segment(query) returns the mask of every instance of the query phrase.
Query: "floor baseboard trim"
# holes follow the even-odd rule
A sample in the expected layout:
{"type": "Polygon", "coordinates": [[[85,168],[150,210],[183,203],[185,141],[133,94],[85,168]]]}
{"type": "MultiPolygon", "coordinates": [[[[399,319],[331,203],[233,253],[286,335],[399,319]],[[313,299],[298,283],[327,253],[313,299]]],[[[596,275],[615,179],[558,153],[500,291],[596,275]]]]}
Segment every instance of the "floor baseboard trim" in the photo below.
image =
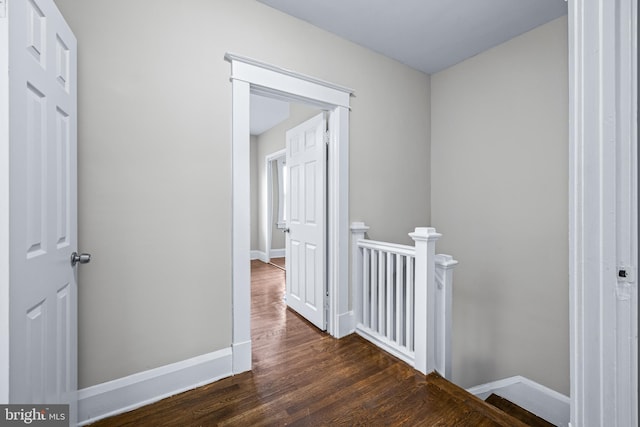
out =
{"type": "Polygon", "coordinates": [[[345,313],[338,315],[337,335],[336,338],[342,338],[354,332],[356,328],[355,315],[354,311],[350,311],[345,313]]]}
{"type": "Polygon", "coordinates": [[[233,354],[232,367],[232,371],[234,375],[251,370],[252,357],[251,342],[250,340],[244,342],[232,344],[233,354]]]}
{"type": "Polygon", "coordinates": [[[101,419],[129,411],[185,391],[190,390],[232,375],[232,351],[230,347],[221,350],[181,361],[83,389],[78,391],[78,421],[81,426],[88,425],[101,419]]]}
{"type": "Polygon", "coordinates": [[[260,260],[264,262],[268,262],[267,259],[266,253],[258,250],[251,250],[250,253],[250,259],[253,260],[260,260]]]}
{"type": "MultiPolygon", "coordinates": [[[[267,264],[270,260],[266,252],[258,250],[250,250],[250,260],[259,260],[267,264]]],[[[276,258],[285,257],[285,249],[272,249],[270,252],[271,258],[276,258]]]]}
{"type": "Polygon", "coordinates": [[[270,252],[271,258],[278,258],[285,257],[285,249],[272,249],[270,252]]]}
{"type": "Polygon", "coordinates": [[[570,398],[531,380],[521,376],[515,376],[509,378],[477,386],[467,389],[467,391],[483,400],[493,393],[506,399],[559,427],[568,427],[570,420],[570,398]]]}

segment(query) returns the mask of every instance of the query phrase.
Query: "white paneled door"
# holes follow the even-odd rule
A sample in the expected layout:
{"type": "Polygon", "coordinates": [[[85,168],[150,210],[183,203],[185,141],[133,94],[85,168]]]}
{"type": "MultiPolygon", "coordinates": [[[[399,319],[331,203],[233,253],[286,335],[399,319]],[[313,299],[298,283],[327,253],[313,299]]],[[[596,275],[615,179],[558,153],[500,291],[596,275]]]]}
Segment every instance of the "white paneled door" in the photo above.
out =
{"type": "Polygon", "coordinates": [[[2,19],[8,20],[8,40],[2,40],[1,50],[9,54],[9,135],[10,275],[9,296],[10,326],[9,399],[11,403],[34,404],[66,403],[71,405],[71,418],[76,414],[77,366],[77,277],[71,262],[72,253],[77,249],[77,230],[76,117],[77,107],[76,84],[76,39],[52,0],[9,0],[2,19]]]}
{"type": "Polygon", "coordinates": [[[326,233],[326,146],[325,142],[326,120],[324,112],[286,132],[286,147],[287,189],[286,196],[287,224],[286,255],[287,259],[286,284],[286,297],[288,306],[304,317],[320,329],[325,331],[326,257],[325,237],[326,233]]]}

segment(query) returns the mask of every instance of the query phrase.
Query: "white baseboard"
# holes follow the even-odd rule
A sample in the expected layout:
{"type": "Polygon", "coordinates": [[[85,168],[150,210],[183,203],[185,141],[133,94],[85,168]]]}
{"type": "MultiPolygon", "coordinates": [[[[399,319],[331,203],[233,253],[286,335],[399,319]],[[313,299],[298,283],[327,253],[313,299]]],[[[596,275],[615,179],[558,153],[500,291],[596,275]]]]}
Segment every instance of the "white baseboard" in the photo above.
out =
{"type": "Polygon", "coordinates": [[[354,332],[356,328],[355,313],[352,311],[338,315],[338,324],[336,329],[337,335],[336,333],[336,338],[342,338],[354,332]]]}
{"type": "MultiPolygon", "coordinates": [[[[258,250],[250,250],[250,256],[251,260],[259,260],[265,263],[269,263],[270,259],[265,252],[258,250]]],[[[285,257],[285,249],[272,249],[270,252],[271,258],[276,258],[285,257]]]]}
{"type": "Polygon", "coordinates": [[[260,260],[264,262],[268,262],[267,259],[266,253],[258,250],[251,250],[250,253],[250,259],[253,260],[260,260]]]}
{"type": "Polygon", "coordinates": [[[493,393],[508,400],[533,413],[551,423],[559,427],[568,427],[570,420],[570,398],[522,376],[513,377],[477,386],[466,390],[483,400],[493,393]]]}
{"type": "Polygon", "coordinates": [[[244,341],[246,342],[232,344],[233,354],[232,366],[233,374],[237,374],[251,370],[252,358],[251,341],[244,341]]]}
{"type": "Polygon", "coordinates": [[[284,248],[282,249],[272,249],[270,252],[270,254],[272,258],[278,258],[285,257],[286,253],[284,248]]]}
{"type": "Polygon", "coordinates": [[[81,426],[90,424],[104,418],[126,412],[171,396],[218,380],[232,375],[232,348],[226,348],[221,350],[139,373],[83,389],[78,391],[78,422],[81,426]]]}

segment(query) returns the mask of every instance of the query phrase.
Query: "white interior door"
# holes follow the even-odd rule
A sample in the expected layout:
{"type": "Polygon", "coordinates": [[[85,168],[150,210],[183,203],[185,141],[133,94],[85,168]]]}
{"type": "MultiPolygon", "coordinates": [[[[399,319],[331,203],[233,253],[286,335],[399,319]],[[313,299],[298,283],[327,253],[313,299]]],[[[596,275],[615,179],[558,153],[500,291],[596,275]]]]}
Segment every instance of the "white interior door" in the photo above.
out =
{"type": "Polygon", "coordinates": [[[8,47],[9,56],[10,236],[10,341],[9,399],[11,403],[32,404],[70,403],[73,424],[76,411],[77,369],[77,277],[70,261],[72,253],[77,247],[76,110],[76,39],[52,0],[9,0],[8,5],[9,32],[8,47]]]}
{"type": "Polygon", "coordinates": [[[286,193],[287,225],[288,231],[286,241],[286,296],[288,306],[307,319],[321,330],[325,330],[326,256],[325,240],[326,232],[326,146],[324,139],[326,128],[326,119],[323,112],[315,117],[286,132],[286,160],[288,189],[286,193]]]}

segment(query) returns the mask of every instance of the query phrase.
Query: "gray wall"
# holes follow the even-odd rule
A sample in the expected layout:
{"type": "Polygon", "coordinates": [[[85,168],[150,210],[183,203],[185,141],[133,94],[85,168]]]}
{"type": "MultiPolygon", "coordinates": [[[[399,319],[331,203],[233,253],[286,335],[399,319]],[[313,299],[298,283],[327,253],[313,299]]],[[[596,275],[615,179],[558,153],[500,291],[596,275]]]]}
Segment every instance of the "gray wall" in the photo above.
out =
{"type": "Polygon", "coordinates": [[[86,387],[224,348],[231,345],[231,102],[230,65],[222,59],[226,52],[238,53],[353,88],[350,137],[350,218],[370,223],[375,238],[402,241],[414,226],[429,224],[429,113],[429,76],[251,0],[81,0],[55,0],[79,40],[79,249],[93,253],[93,263],[79,272],[79,387],[86,387]]]}
{"type": "MultiPolygon", "coordinates": [[[[280,194],[279,175],[276,161],[274,161],[272,165],[272,193],[273,197],[271,209],[272,210],[271,233],[272,233],[271,244],[271,249],[285,249],[286,243],[285,234],[282,229],[278,228],[279,204],[281,196],[284,200],[285,194],[280,194]]],[[[283,175],[283,179],[285,179],[283,175]]]]}
{"type": "Polygon", "coordinates": [[[438,245],[438,251],[453,254],[460,263],[454,274],[453,374],[455,382],[465,387],[522,374],[568,396],[569,385],[568,206],[568,83],[567,20],[563,17],[432,76],[432,147],[431,200],[432,224],[444,235],[438,245]]]}

